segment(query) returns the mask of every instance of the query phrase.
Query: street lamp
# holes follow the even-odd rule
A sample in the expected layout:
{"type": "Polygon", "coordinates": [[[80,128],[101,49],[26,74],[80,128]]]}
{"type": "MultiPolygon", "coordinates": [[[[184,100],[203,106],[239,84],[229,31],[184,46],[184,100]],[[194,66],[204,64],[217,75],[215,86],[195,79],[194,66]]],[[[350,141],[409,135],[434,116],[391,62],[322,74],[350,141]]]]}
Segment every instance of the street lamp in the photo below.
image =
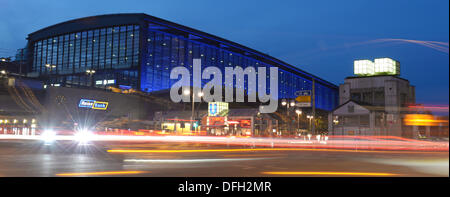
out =
{"type": "MultiPolygon", "coordinates": [[[[289,110],[288,112],[289,105],[288,105],[286,100],[283,99],[281,103],[282,106],[286,106],[287,108],[287,119],[289,116],[289,110]]],[[[286,125],[287,123],[286,127],[287,126],[289,130],[289,126],[287,121],[286,125]]]]}
{"type": "Polygon", "coordinates": [[[290,106],[293,107],[295,106],[295,101],[291,101],[290,106]]]}
{"type": "Polygon", "coordinates": [[[3,120],[4,119],[0,119],[0,131],[4,131],[4,134],[7,134],[7,130],[6,129],[4,130],[2,126],[3,120]]]}
{"type": "Polygon", "coordinates": [[[298,109],[295,110],[297,111],[295,111],[297,115],[298,119],[297,117],[297,129],[299,132],[300,128],[300,123],[299,119],[301,118],[299,118],[302,113],[302,111],[298,109]]]}
{"type": "Polygon", "coordinates": [[[57,65],[45,64],[45,68],[46,67],[48,71],[50,76],[49,75],[49,79],[52,73],[52,70],[57,67],[55,66],[57,65]]]}
{"type": "Polygon", "coordinates": [[[314,117],[311,115],[307,115],[308,120],[309,118],[310,126],[310,131],[311,129],[312,125],[311,127],[311,122],[314,117]]]}
{"type": "Polygon", "coordinates": [[[49,71],[51,75],[51,71],[55,68],[56,68],[56,65],[46,64],[45,66],[49,71]]]}
{"type": "Polygon", "coordinates": [[[7,76],[7,74],[6,70],[1,70],[0,73],[0,77],[2,78],[7,76]]]}
{"type": "Polygon", "coordinates": [[[89,85],[92,86],[93,79],[92,81],[93,75],[94,75],[96,71],[92,69],[88,69],[87,71],[86,69],[86,74],[89,75],[91,84],[89,85]]]}
{"type": "Polygon", "coordinates": [[[56,68],[56,65],[46,64],[45,66],[51,70],[51,69],[56,68]]]}
{"type": "MultiPolygon", "coordinates": [[[[191,122],[190,124],[191,128],[191,132],[192,130],[192,126],[194,118],[195,102],[195,93],[192,93],[192,105],[191,120],[190,118],[191,122]]],[[[189,95],[191,94],[190,90],[184,90],[183,93],[185,95],[189,95]]],[[[204,94],[203,92],[199,92],[198,94],[197,92],[197,96],[201,98],[202,96],[203,98],[204,94]]]]}
{"type": "Polygon", "coordinates": [[[334,121],[333,119],[333,123],[337,125],[338,123],[339,125],[339,121],[335,119],[334,121]]]}
{"type": "Polygon", "coordinates": [[[190,90],[184,90],[183,94],[186,95],[190,95],[190,90]]]}
{"type": "MultiPolygon", "coordinates": [[[[195,93],[193,93],[192,96],[192,111],[191,120],[191,124],[195,124],[194,123],[193,121],[195,120],[194,115],[195,117],[194,113],[195,115],[194,97],[195,93]]],[[[205,96],[204,95],[204,93],[202,92],[198,92],[197,96],[200,98],[200,103],[201,101],[201,97],[205,96]]],[[[196,130],[197,127],[193,128],[196,130]]]]}
{"type": "Polygon", "coordinates": [[[13,128],[12,128],[14,132],[15,135],[18,135],[19,134],[17,129],[16,126],[17,121],[18,123],[17,119],[14,119],[13,122],[13,128]]]}
{"type": "Polygon", "coordinates": [[[283,99],[281,103],[282,106],[286,106],[287,116],[288,120],[287,125],[288,129],[288,133],[292,132],[290,126],[291,128],[291,123],[289,119],[289,107],[294,107],[296,103],[295,102],[294,100],[290,101],[283,99]]]}

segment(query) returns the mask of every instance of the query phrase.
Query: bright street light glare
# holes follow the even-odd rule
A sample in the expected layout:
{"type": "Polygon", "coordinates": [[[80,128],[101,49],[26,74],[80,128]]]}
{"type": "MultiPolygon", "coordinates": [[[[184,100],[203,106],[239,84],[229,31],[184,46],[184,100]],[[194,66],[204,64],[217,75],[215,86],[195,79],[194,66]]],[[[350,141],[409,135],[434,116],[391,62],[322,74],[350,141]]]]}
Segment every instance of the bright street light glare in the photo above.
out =
{"type": "Polygon", "coordinates": [[[80,144],[78,145],[87,145],[93,138],[94,134],[91,132],[87,130],[82,130],[78,132],[74,135],[75,140],[80,144]]]}
{"type": "Polygon", "coordinates": [[[44,142],[45,145],[49,145],[53,143],[55,140],[56,134],[53,130],[47,129],[49,130],[45,130],[41,135],[41,138],[44,142]]]}

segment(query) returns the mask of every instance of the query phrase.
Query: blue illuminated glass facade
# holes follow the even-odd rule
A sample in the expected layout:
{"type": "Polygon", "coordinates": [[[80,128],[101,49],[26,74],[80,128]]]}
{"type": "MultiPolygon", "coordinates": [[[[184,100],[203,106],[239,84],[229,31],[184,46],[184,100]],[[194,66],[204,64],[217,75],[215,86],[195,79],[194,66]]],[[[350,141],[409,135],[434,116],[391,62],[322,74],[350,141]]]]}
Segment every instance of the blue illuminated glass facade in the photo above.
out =
{"type": "MultiPolygon", "coordinates": [[[[29,66],[28,75],[47,79],[50,83],[68,87],[91,86],[99,88],[106,88],[110,86],[128,86],[146,92],[151,92],[169,89],[177,80],[170,80],[170,73],[173,67],[183,66],[189,69],[192,75],[193,59],[199,57],[202,61],[202,68],[213,66],[220,68],[224,76],[224,67],[266,67],[269,74],[269,68],[275,66],[279,69],[278,78],[279,98],[295,98],[295,92],[299,90],[311,90],[313,77],[315,81],[316,103],[317,108],[330,111],[338,105],[338,87],[330,83],[283,62],[254,50],[209,34],[144,14],[119,14],[115,15],[106,15],[84,18],[55,25],[29,35],[29,49],[32,61],[29,66]],[[95,74],[87,74],[86,70],[96,70],[95,74]],[[84,23],[80,22],[93,20],[97,23],[84,23]],[[54,34],[58,31],[62,33],[54,34]]],[[[246,89],[248,87],[237,87],[233,87],[246,89]]],[[[243,84],[247,84],[246,77],[243,84]]],[[[203,85],[208,81],[202,81],[203,85]]]]}
{"type": "Polygon", "coordinates": [[[56,84],[68,87],[89,86],[93,85],[98,88],[105,88],[109,85],[120,84],[138,88],[139,49],[139,25],[121,25],[88,30],[59,35],[36,41],[32,45],[34,53],[32,66],[29,75],[33,76],[48,77],[48,84],[56,84]],[[86,70],[95,70],[95,75],[87,75],[86,70]]]}
{"type": "MultiPolygon", "coordinates": [[[[187,67],[192,75],[193,59],[201,59],[202,64],[202,68],[212,66],[220,68],[224,76],[225,67],[232,67],[239,66],[244,69],[247,67],[267,67],[267,73],[269,73],[269,69],[272,65],[248,56],[226,49],[226,47],[219,47],[201,42],[197,36],[196,39],[190,39],[182,35],[177,35],[161,31],[159,25],[149,23],[145,41],[148,50],[144,51],[142,62],[141,90],[147,92],[163,90],[169,89],[173,83],[178,81],[170,79],[170,72],[174,67],[181,66],[187,67]]],[[[292,73],[279,66],[279,98],[295,98],[295,92],[299,90],[312,90],[312,83],[311,79],[292,73]]],[[[316,99],[317,108],[327,110],[331,110],[337,105],[338,93],[337,88],[315,83],[316,99]]],[[[210,80],[202,80],[202,85],[206,84],[210,80]]],[[[247,86],[242,87],[235,87],[247,90],[247,86]]],[[[247,84],[247,79],[246,77],[243,84],[247,84]]],[[[226,81],[223,77],[222,82],[226,81]]]]}

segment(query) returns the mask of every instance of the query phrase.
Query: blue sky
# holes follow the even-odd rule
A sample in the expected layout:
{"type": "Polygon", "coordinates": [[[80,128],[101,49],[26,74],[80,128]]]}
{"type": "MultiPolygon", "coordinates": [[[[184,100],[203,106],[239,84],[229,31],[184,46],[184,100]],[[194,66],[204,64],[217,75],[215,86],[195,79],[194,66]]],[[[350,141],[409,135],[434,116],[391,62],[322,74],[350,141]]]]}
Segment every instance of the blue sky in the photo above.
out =
{"type": "Polygon", "coordinates": [[[25,46],[27,34],[53,24],[76,18],[101,14],[122,13],[145,13],[216,35],[271,55],[336,84],[342,83],[345,77],[353,75],[353,60],[358,59],[372,59],[380,57],[390,57],[401,62],[401,77],[408,79],[416,88],[416,99],[418,103],[448,105],[449,101],[449,60],[448,53],[449,31],[449,0],[441,0],[422,1],[414,0],[377,1],[353,0],[330,1],[320,0],[309,1],[287,0],[280,1],[272,0],[152,0],[136,1],[88,0],[67,1],[61,0],[3,0],[0,16],[0,57],[14,55],[16,49],[25,46]],[[402,42],[365,42],[389,38],[446,42],[447,53],[417,44],[402,42]]]}

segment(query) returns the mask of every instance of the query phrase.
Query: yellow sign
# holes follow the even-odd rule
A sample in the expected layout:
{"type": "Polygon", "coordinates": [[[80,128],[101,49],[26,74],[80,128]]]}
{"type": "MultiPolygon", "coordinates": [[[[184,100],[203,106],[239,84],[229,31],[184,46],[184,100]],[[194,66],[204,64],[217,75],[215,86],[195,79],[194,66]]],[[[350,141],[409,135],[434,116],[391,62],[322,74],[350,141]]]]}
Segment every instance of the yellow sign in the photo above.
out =
{"type": "Polygon", "coordinates": [[[311,102],[311,96],[298,96],[295,100],[299,102],[311,102]]]}
{"type": "Polygon", "coordinates": [[[95,101],[92,107],[92,109],[106,110],[108,105],[108,102],[95,101]]]}

